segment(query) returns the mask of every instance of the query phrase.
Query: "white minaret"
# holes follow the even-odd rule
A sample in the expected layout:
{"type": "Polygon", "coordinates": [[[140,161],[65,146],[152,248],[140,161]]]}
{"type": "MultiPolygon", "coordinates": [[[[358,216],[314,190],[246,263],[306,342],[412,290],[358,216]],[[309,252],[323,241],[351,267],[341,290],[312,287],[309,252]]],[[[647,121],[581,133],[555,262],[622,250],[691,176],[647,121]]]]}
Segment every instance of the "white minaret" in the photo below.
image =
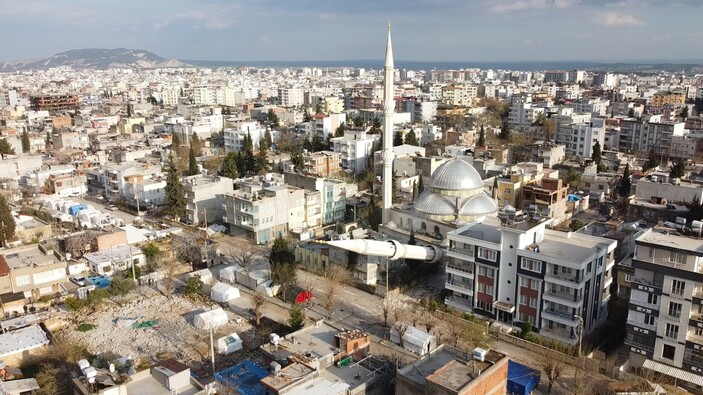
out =
{"type": "Polygon", "coordinates": [[[383,151],[382,155],[383,161],[383,178],[382,201],[382,222],[385,226],[390,220],[390,209],[392,202],[392,164],[394,157],[392,149],[393,147],[393,117],[395,104],[394,99],[394,89],[393,85],[394,67],[391,39],[391,26],[389,20],[388,27],[388,33],[384,67],[384,90],[383,113],[384,120],[383,129],[383,151]]]}

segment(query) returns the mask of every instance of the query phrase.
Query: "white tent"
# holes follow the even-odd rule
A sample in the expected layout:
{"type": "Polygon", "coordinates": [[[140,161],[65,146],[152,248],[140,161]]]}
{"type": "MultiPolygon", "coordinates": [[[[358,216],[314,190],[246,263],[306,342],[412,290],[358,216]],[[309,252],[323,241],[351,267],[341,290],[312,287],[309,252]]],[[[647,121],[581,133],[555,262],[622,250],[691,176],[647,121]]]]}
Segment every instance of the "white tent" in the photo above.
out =
{"type": "Polygon", "coordinates": [[[226,312],[222,308],[218,308],[195,315],[193,320],[193,324],[196,328],[203,329],[215,329],[222,326],[226,325],[228,322],[228,318],[226,312]]]}
{"type": "MultiPolygon", "coordinates": [[[[408,327],[403,336],[403,348],[407,350],[422,356],[433,350],[437,347],[437,341],[435,336],[413,326],[408,326],[408,327]]],[[[390,341],[400,345],[399,336],[395,325],[391,328],[390,337],[390,341]]]]}
{"type": "Polygon", "coordinates": [[[192,272],[187,275],[188,278],[195,276],[200,276],[201,281],[206,285],[210,284],[213,279],[213,277],[212,272],[208,269],[203,269],[196,271],[192,272]]]}
{"type": "Polygon", "coordinates": [[[229,266],[220,270],[219,276],[220,280],[225,281],[229,283],[235,283],[236,281],[236,270],[234,266],[229,266]]]}
{"type": "Polygon", "coordinates": [[[217,282],[212,288],[210,297],[215,301],[220,303],[229,301],[241,297],[238,289],[232,286],[222,282],[217,282]]]}
{"type": "Polygon", "coordinates": [[[269,297],[273,297],[273,296],[277,295],[280,288],[280,285],[273,285],[273,284],[272,280],[268,280],[267,282],[261,283],[257,286],[257,291],[260,292],[269,297]]]}
{"type": "Polygon", "coordinates": [[[241,350],[243,347],[243,342],[236,332],[229,335],[218,339],[217,342],[217,349],[218,353],[225,354],[229,354],[241,350]]]}

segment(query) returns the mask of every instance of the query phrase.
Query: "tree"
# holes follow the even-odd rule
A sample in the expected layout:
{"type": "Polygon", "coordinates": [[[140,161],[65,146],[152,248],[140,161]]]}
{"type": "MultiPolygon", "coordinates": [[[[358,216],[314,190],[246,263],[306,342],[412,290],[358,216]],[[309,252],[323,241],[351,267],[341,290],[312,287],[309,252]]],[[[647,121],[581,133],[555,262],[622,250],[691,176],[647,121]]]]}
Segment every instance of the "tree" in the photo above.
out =
{"type": "Polygon", "coordinates": [[[383,320],[383,326],[388,328],[388,319],[394,310],[396,306],[397,302],[396,298],[389,295],[385,295],[387,296],[379,300],[379,307],[382,314],[383,320]]]}
{"type": "Polygon", "coordinates": [[[124,296],[138,287],[133,279],[117,276],[113,276],[107,291],[112,295],[117,296],[124,296]]]}
{"type": "Polygon", "coordinates": [[[689,117],[689,111],[688,106],[684,106],[681,111],[680,114],[681,119],[684,121],[689,117]]]}
{"type": "Polygon", "coordinates": [[[178,150],[181,144],[179,134],[174,132],[173,134],[172,132],[172,150],[174,150],[178,155],[178,150]]]}
{"type": "MultiPolygon", "coordinates": [[[[251,276],[251,272],[257,264],[256,258],[260,253],[259,248],[252,244],[246,244],[244,245],[230,248],[226,254],[227,258],[233,262],[242,269],[249,279],[251,276]]],[[[247,284],[248,289],[252,289],[251,284],[247,284]]]]}
{"type": "Polygon", "coordinates": [[[15,237],[15,221],[8,203],[6,199],[3,195],[0,195],[0,245],[6,246],[8,241],[9,241],[15,237]]]}
{"type": "Polygon", "coordinates": [[[256,159],[254,155],[253,146],[253,141],[250,133],[248,132],[243,141],[243,152],[242,156],[245,170],[247,175],[252,175],[256,173],[256,159]]]}
{"type": "Polygon", "coordinates": [[[261,174],[266,174],[270,170],[270,166],[268,160],[268,150],[261,147],[264,139],[260,140],[260,148],[256,156],[256,173],[261,174]]]}
{"type": "Polygon", "coordinates": [[[233,179],[239,178],[239,173],[237,165],[238,158],[239,154],[235,151],[230,151],[227,155],[224,160],[221,167],[220,174],[225,177],[233,179]]]}
{"type": "Polygon", "coordinates": [[[341,123],[335,130],[335,137],[343,137],[346,130],[346,125],[343,123],[341,123]]]}
{"type": "Polygon", "coordinates": [[[592,152],[592,159],[599,167],[600,165],[602,160],[602,156],[601,147],[599,141],[595,141],[597,142],[593,145],[592,152]]]}
{"type": "Polygon", "coordinates": [[[194,132],[190,142],[190,146],[193,150],[196,157],[201,157],[203,154],[203,141],[198,137],[197,133],[194,132]]]}
{"type": "Polygon", "coordinates": [[[684,160],[680,159],[676,159],[672,164],[669,174],[670,178],[683,178],[685,174],[685,172],[686,164],[684,160]]]}
{"type": "Polygon", "coordinates": [[[401,131],[397,131],[394,133],[393,146],[398,146],[403,145],[403,138],[402,133],[401,131]]]}
{"type": "Polygon", "coordinates": [[[580,184],[581,180],[582,174],[581,172],[572,167],[569,167],[563,177],[565,182],[574,188],[578,188],[580,184]]]}
{"type": "Polygon", "coordinates": [[[269,252],[269,262],[272,267],[279,264],[290,263],[295,260],[295,255],[291,250],[289,245],[285,238],[280,234],[275,238],[269,252]]]}
{"type": "Polygon", "coordinates": [[[195,275],[190,277],[186,280],[185,291],[186,295],[191,296],[201,294],[203,287],[204,283],[199,275],[195,275]]]}
{"type": "Polygon", "coordinates": [[[281,289],[282,297],[285,302],[287,297],[287,292],[290,286],[296,283],[297,277],[297,262],[290,262],[288,263],[282,263],[271,266],[271,279],[274,284],[280,285],[281,289]]]}
{"type": "Polygon", "coordinates": [[[0,156],[4,159],[5,159],[7,155],[15,155],[15,149],[10,146],[9,142],[5,139],[0,139],[0,156]]]}
{"type": "Polygon", "coordinates": [[[544,372],[548,380],[548,385],[547,394],[552,394],[553,386],[559,378],[560,378],[566,367],[566,364],[562,361],[546,354],[542,354],[538,362],[539,365],[544,372]]]}
{"type": "Polygon", "coordinates": [[[419,146],[419,143],[416,135],[414,130],[411,128],[408,132],[405,137],[405,144],[411,145],[414,146],[419,146]]]}
{"type": "Polygon", "coordinates": [[[262,139],[260,142],[260,149],[263,149],[270,150],[273,144],[271,132],[267,128],[262,139]],[[263,147],[262,145],[263,142],[263,147]]]}
{"type": "Polygon", "coordinates": [[[200,174],[200,170],[199,170],[193,147],[191,146],[189,150],[189,160],[188,175],[191,176],[200,174]]]}
{"type": "Polygon", "coordinates": [[[619,188],[619,192],[620,196],[625,197],[630,196],[631,186],[631,179],[630,168],[629,163],[627,163],[623,172],[622,179],[621,177],[619,188]]]}
{"type": "Polygon", "coordinates": [[[37,395],[53,395],[59,393],[59,385],[57,377],[59,377],[59,369],[50,363],[42,363],[40,366],[35,378],[40,388],[34,392],[37,395]]]}
{"type": "Polygon", "coordinates": [[[508,141],[510,138],[511,134],[510,125],[507,119],[505,119],[502,123],[501,130],[499,136],[500,139],[504,141],[508,141]]]}
{"type": "Polygon", "coordinates": [[[22,132],[21,139],[22,149],[23,153],[29,153],[31,149],[31,145],[29,135],[26,129],[22,132]]]}
{"type": "Polygon", "coordinates": [[[375,117],[372,122],[372,129],[371,127],[370,133],[380,133],[381,131],[381,123],[379,118],[377,117],[375,117]]]}
{"type": "Polygon", "coordinates": [[[303,111],[303,122],[307,123],[312,121],[312,117],[310,114],[308,109],[306,107],[303,111]]]}
{"type": "Polygon", "coordinates": [[[659,166],[659,158],[657,155],[654,147],[652,147],[649,151],[647,159],[643,165],[642,164],[642,169],[644,173],[652,169],[656,169],[657,166],[659,166]]]}
{"type": "Polygon", "coordinates": [[[569,227],[571,231],[576,231],[584,227],[583,221],[576,219],[574,220],[573,220],[569,223],[569,227]]]}
{"type": "Polygon", "coordinates": [[[321,100],[318,100],[315,107],[315,114],[321,114],[324,112],[323,109],[323,105],[321,100]]]}
{"type": "Polygon", "coordinates": [[[263,316],[262,307],[266,301],[266,296],[262,293],[257,291],[253,296],[253,301],[254,305],[253,312],[255,319],[256,326],[259,326],[262,316],[263,316]]]}
{"type": "Polygon", "coordinates": [[[168,170],[167,171],[165,193],[165,212],[169,215],[178,220],[184,215],[186,202],[184,188],[181,181],[181,178],[175,163],[172,154],[169,154],[168,170]]]}
{"type": "Polygon", "coordinates": [[[482,124],[479,132],[479,136],[477,144],[478,147],[485,147],[486,145],[485,130],[483,125],[482,124]]]}
{"type": "Polygon", "coordinates": [[[132,116],[132,105],[129,103],[127,103],[127,118],[131,118],[132,116]]]}
{"type": "Polygon", "coordinates": [[[180,265],[176,259],[168,259],[162,255],[159,255],[155,262],[155,266],[161,271],[163,272],[163,279],[164,293],[167,298],[171,298],[174,286],[177,276],[180,265]]]}
{"type": "Polygon", "coordinates": [[[293,331],[298,330],[304,327],[306,318],[304,313],[301,307],[297,303],[293,303],[290,310],[289,315],[288,325],[290,326],[293,331]]]}
{"type": "Polygon", "coordinates": [[[280,126],[280,122],[278,116],[273,109],[269,109],[267,115],[267,120],[268,124],[272,127],[277,128],[280,126]]]}
{"type": "Polygon", "coordinates": [[[393,328],[396,332],[398,335],[400,348],[404,346],[404,335],[410,327],[410,325],[404,322],[399,320],[394,323],[393,328]]]}
{"type": "Polygon", "coordinates": [[[322,304],[328,314],[328,319],[331,319],[337,303],[337,298],[340,285],[350,283],[350,275],[349,271],[338,265],[331,265],[324,273],[322,304]]]}
{"type": "Polygon", "coordinates": [[[297,147],[291,151],[290,161],[294,168],[294,170],[299,172],[303,171],[304,167],[304,159],[300,147],[297,147]]]}
{"type": "Polygon", "coordinates": [[[630,108],[628,112],[628,115],[626,115],[630,118],[635,118],[635,112],[634,108],[630,108]]]}

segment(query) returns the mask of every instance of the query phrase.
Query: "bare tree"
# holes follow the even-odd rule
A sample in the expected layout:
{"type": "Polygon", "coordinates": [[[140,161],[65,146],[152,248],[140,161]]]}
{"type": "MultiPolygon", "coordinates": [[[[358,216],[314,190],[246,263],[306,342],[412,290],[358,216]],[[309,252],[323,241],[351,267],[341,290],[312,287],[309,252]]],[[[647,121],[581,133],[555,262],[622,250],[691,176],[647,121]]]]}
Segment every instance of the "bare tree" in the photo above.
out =
{"type": "Polygon", "coordinates": [[[164,293],[167,298],[171,298],[174,287],[175,282],[178,272],[179,267],[179,263],[176,259],[172,259],[166,258],[162,256],[155,257],[154,263],[158,270],[162,271],[164,276],[163,277],[164,293]]]}
{"type": "Polygon", "coordinates": [[[594,392],[596,390],[591,387],[593,379],[587,374],[585,370],[574,367],[574,373],[573,380],[571,388],[574,395],[584,395],[590,392],[594,392]]]}
{"type": "Polygon", "coordinates": [[[396,321],[392,328],[397,332],[399,339],[399,344],[402,348],[404,345],[404,338],[403,340],[404,335],[407,331],[409,329],[410,325],[401,321],[396,321]]]}
{"type": "Polygon", "coordinates": [[[297,268],[295,263],[279,263],[281,264],[271,265],[271,278],[274,284],[280,285],[283,298],[284,302],[286,300],[287,291],[291,285],[295,284],[297,276],[297,268]]]}
{"type": "Polygon", "coordinates": [[[177,259],[186,262],[190,263],[195,267],[196,263],[202,262],[203,258],[203,245],[204,241],[192,233],[186,232],[181,232],[181,233],[171,238],[171,249],[177,259]]]}
{"type": "Polygon", "coordinates": [[[451,322],[447,322],[447,334],[451,343],[454,347],[458,347],[461,338],[463,334],[464,328],[459,324],[453,320],[451,322]]]}
{"type": "Polygon", "coordinates": [[[396,301],[394,297],[388,296],[384,298],[379,300],[378,304],[383,318],[383,326],[388,328],[388,320],[389,316],[394,313],[395,305],[396,301]]]}
{"type": "Polygon", "coordinates": [[[556,382],[562,375],[566,367],[566,363],[558,358],[549,355],[545,354],[542,354],[538,361],[539,365],[544,372],[548,380],[548,385],[547,394],[552,394],[553,386],[556,382]]]}
{"type": "Polygon", "coordinates": [[[425,327],[427,332],[430,333],[432,329],[436,326],[437,321],[435,317],[432,313],[428,311],[424,311],[421,317],[421,321],[425,327]]]}
{"type": "Polygon", "coordinates": [[[247,277],[247,288],[252,289],[248,280],[251,278],[251,273],[258,263],[256,258],[261,255],[263,251],[255,245],[249,244],[245,244],[237,247],[231,246],[226,253],[226,257],[237,265],[242,268],[247,277]]]}
{"type": "Polygon", "coordinates": [[[323,293],[322,296],[322,304],[328,314],[328,319],[331,319],[337,305],[338,293],[340,289],[340,285],[349,283],[350,279],[350,274],[348,270],[338,265],[331,265],[324,273],[324,280],[322,286],[323,293]]]}
{"type": "Polygon", "coordinates": [[[442,344],[442,339],[446,332],[443,326],[441,325],[437,325],[432,328],[432,333],[436,336],[438,344],[442,344]]]}
{"type": "Polygon", "coordinates": [[[256,292],[253,297],[254,307],[253,311],[257,328],[260,324],[260,321],[264,313],[260,310],[266,301],[265,295],[260,292],[256,292]]]}
{"type": "Polygon", "coordinates": [[[78,258],[82,257],[84,253],[91,251],[94,244],[96,240],[96,234],[90,231],[82,231],[68,236],[63,240],[64,246],[64,251],[71,254],[74,258],[78,258]]]}

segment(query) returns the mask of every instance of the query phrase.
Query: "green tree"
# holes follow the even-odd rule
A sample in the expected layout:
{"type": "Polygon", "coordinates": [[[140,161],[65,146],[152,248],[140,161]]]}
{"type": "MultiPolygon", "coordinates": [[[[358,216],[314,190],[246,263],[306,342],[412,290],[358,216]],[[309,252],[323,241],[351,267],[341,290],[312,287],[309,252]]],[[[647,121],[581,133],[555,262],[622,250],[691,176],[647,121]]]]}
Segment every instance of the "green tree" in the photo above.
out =
{"type": "Polygon", "coordinates": [[[295,303],[292,303],[289,315],[288,325],[290,326],[293,331],[298,330],[303,328],[305,324],[306,319],[305,314],[299,305],[295,303]]]}
{"type": "Polygon", "coordinates": [[[367,221],[369,225],[373,230],[378,231],[379,226],[382,222],[382,210],[380,206],[376,201],[375,195],[372,194],[370,200],[368,211],[367,210],[368,216],[367,221]]]}
{"type": "Polygon", "coordinates": [[[242,156],[247,175],[252,175],[256,173],[256,160],[253,149],[253,141],[250,133],[247,133],[243,141],[243,152],[242,156]]]}
{"type": "Polygon", "coordinates": [[[271,266],[293,262],[295,260],[295,256],[285,238],[280,234],[275,238],[269,252],[269,262],[271,266]]]}
{"type": "Polygon", "coordinates": [[[181,146],[180,137],[178,133],[172,133],[172,150],[176,152],[178,155],[178,148],[181,146]]]}
{"type": "Polygon", "coordinates": [[[646,172],[659,166],[659,158],[657,155],[654,147],[652,147],[649,151],[647,159],[643,165],[642,164],[642,168],[643,172],[646,172]]]}
{"type": "Polygon", "coordinates": [[[335,133],[335,137],[343,137],[346,130],[346,125],[343,123],[342,123],[336,128],[335,133]]]}
{"type": "Polygon", "coordinates": [[[414,146],[418,146],[420,145],[414,130],[411,128],[408,132],[405,137],[405,144],[411,145],[414,146]]]}
{"type": "Polygon", "coordinates": [[[602,160],[602,156],[601,147],[599,141],[595,141],[597,142],[593,145],[592,152],[592,159],[599,167],[600,165],[602,160]]]}
{"type": "Polygon", "coordinates": [[[635,112],[634,108],[630,108],[628,112],[628,117],[631,118],[635,118],[635,112]]]}
{"type": "Polygon", "coordinates": [[[31,145],[29,135],[26,129],[22,133],[21,137],[21,141],[22,149],[23,153],[29,153],[31,149],[31,145]]]}
{"type": "Polygon", "coordinates": [[[172,153],[169,157],[165,191],[165,212],[177,220],[181,218],[185,212],[185,206],[186,202],[184,188],[181,181],[181,177],[174,161],[172,153]]]}
{"type": "Polygon", "coordinates": [[[0,245],[6,246],[8,241],[12,240],[15,236],[15,221],[12,215],[11,210],[6,199],[3,195],[0,195],[0,245]]]}
{"type": "Polygon", "coordinates": [[[683,178],[683,177],[685,173],[686,164],[684,160],[680,159],[676,159],[672,164],[669,174],[670,178],[683,178]]]}
{"type": "Polygon", "coordinates": [[[199,157],[203,155],[203,142],[195,132],[194,132],[190,142],[190,147],[192,147],[194,151],[196,157],[199,157]]]}
{"type": "Polygon", "coordinates": [[[237,165],[237,161],[238,153],[235,151],[230,151],[227,155],[223,161],[220,173],[222,176],[230,178],[235,179],[239,177],[239,173],[237,165]]]}
{"type": "Polygon", "coordinates": [[[312,121],[312,117],[309,112],[308,108],[305,108],[303,111],[303,122],[307,123],[312,121]]]}
{"type": "Polygon", "coordinates": [[[290,159],[295,171],[299,171],[299,172],[303,171],[304,165],[304,160],[301,149],[299,146],[297,146],[292,150],[290,159]]]}
{"type": "Polygon", "coordinates": [[[502,122],[501,130],[499,136],[500,139],[504,141],[508,141],[510,138],[511,134],[510,125],[507,119],[502,122]]]}
{"type": "Polygon", "coordinates": [[[688,106],[684,106],[681,111],[680,114],[681,119],[685,121],[689,116],[689,111],[688,106]]]}
{"type": "Polygon", "coordinates": [[[396,131],[394,134],[393,142],[393,146],[399,146],[404,144],[402,133],[401,131],[396,131]]]}
{"type": "Polygon", "coordinates": [[[584,227],[584,225],[582,221],[577,219],[573,219],[569,224],[569,227],[571,231],[576,231],[584,227]]]}
{"type": "Polygon", "coordinates": [[[622,177],[620,181],[619,189],[619,193],[621,197],[626,197],[630,196],[631,186],[631,176],[629,163],[627,163],[624,169],[622,177]]]}
{"type": "Polygon", "coordinates": [[[259,174],[266,174],[270,169],[268,158],[268,149],[261,148],[261,144],[264,142],[262,138],[260,142],[260,148],[256,156],[256,172],[259,174]]]}
{"type": "MultiPolygon", "coordinates": [[[[267,128],[262,139],[264,146],[266,150],[270,150],[272,148],[273,144],[271,132],[267,128]]],[[[261,148],[261,141],[260,143],[260,150],[261,148]]]]}
{"type": "Polygon", "coordinates": [[[486,142],[484,126],[482,124],[481,126],[479,136],[477,144],[478,147],[484,147],[486,146],[486,142]]]}
{"type": "Polygon", "coordinates": [[[186,295],[196,295],[201,293],[204,283],[199,275],[195,275],[187,279],[185,287],[185,291],[186,295]]]}
{"type": "Polygon", "coordinates": [[[4,160],[8,154],[15,155],[15,151],[10,145],[6,139],[0,139],[0,155],[4,160]]]}
{"type": "Polygon", "coordinates": [[[156,264],[158,260],[162,255],[163,253],[157,245],[151,242],[142,247],[145,258],[147,265],[152,266],[156,264]]]}
{"type": "Polygon", "coordinates": [[[274,128],[278,128],[280,126],[280,122],[278,116],[273,109],[269,109],[268,113],[267,114],[267,121],[269,125],[274,128]]]}
{"type": "Polygon", "coordinates": [[[133,279],[117,276],[113,276],[107,291],[114,296],[124,296],[138,287],[133,279]]]}
{"type": "Polygon", "coordinates": [[[564,178],[565,182],[574,188],[578,188],[580,184],[581,180],[582,172],[572,167],[569,167],[566,172],[563,178],[564,178]]]}
{"type": "Polygon", "coordinates": [[[194,150],[195,149],[191,146],[189,150],[189,161],[188,174],[189,176],[196,175],[200,174],[200,171],[198,167],[196,158],[194,150]]]}
{"type": "Polygon", "coordinates": [[[280,285],[281,289],[281,294],[284,301],[286,301],[289,287],[295,283],[297,278],[297,263],[293,261],[288,263],[283,263],[271,266],[271,279],[274,284],[280,285]]]}
{"type": "Polygon", "coordinates": [[[317,114],[321,114],[324,112],[323,109],[323,105],[321,100],[318,100],[318,101],[315,108],[315,113],[317,114]]]}
{"type": "Polygon", "coordinates": [[[379,118],[377,117],[375,117],[372,122],[372,129],[371,127],[370,133],[380,133],[381,131],[381,123],[379,118]]]}

